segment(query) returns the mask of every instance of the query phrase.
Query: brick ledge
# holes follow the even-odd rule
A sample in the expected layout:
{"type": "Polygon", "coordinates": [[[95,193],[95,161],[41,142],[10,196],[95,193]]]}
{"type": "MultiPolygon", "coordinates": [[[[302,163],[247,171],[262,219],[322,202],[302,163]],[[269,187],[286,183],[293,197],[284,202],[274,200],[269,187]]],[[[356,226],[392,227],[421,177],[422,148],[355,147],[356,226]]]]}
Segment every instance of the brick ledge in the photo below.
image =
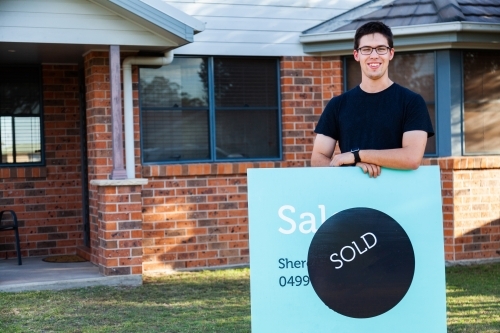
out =
{"type": "Polygon", "coordinates": [[[246,174],[248,168],[271,168],[294,167],[305,167],[309,165],[309,161],[264,161],[260,162],[244,162],[222,163],[203,163],[181,164],[157,165],[144,165],[142,168],[142,177],[158,177],[181,176],[199,176],[222,175],[233,175],[246,174]]]}
{"type": "Polygon", "coordinates": [[[136,179],[112,180],[101,180],[95,179],[90,181],[91,186],[92,185],[101,186],[119,186],[140,185],[147,185],[148,181],[147,179],[142,178],[138,178],[136,179]]]}
{"type": "Polygon", "coordinates": [[[421,165],[439,165],[441,169],[448,170],[454,170],[495,169],[500,169],[500,156],[469,156],[465,157],[461,156],[455,157],[431,158],[423,158],[421,165]]]}

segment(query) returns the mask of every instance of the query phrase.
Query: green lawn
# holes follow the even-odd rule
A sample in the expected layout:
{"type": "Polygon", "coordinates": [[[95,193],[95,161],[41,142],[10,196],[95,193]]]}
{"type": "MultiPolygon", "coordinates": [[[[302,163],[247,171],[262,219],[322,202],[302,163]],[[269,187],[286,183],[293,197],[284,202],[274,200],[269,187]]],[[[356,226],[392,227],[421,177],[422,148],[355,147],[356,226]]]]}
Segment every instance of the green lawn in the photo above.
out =
{"type": "MultiPolygon", "coordinates": [[[[126,288],[120,287],[98,287],[61,291],[49,291],[14,293],[0,293],[0,332],[37,332],[41,333],[56,332],[138,332],[185,333],[208,332],[227,333],[250,332],[249,269],[238,269],[177,274],[162,278],[150,279],[143,286],[126,288]]],[[[448,332],[478,332],[485,333],[500,332],[500,264],[447,268],[448,332]]]]}
{"type": "Polygon", "coordinates": [[[447,268],[447,306],[448,332],[459,333],[496,333],[500,332],[500,264],[492,265],[481,265],[465,267],[455,267],[447,268]]]}

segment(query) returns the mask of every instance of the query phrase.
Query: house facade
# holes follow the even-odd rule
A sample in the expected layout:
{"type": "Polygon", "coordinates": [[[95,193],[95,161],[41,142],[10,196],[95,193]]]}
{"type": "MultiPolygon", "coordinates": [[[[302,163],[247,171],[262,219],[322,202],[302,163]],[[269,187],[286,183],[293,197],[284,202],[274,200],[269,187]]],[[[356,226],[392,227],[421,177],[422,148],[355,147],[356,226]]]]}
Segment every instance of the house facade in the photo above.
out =
{"type": "MultiPolygon", "coordinates": [[[[498,258],[500,247],[500,125],[500,67],[500,6],[486,2],[480,6],[463,1],[342,1],[297,1],[287,6],[278,1],[208,1],[112,0],[70,0],[16,1],[0,0],[0,113],[1,120],[0,209],[15,209],[20,223],[22,256],[78,253],[96,263],[105,275],[164,273],[173,270],[249,264],[246,172],[247,168],[308,167],[314,138],[313,130],[326,102],[360,82],[359,68],[352,58],[352,40],[355,28],[367,20],[382,20],[394,28],[396,55],[389,71],[393,80],[420,93],[426,101],[437,135],[428,143],[423,164],[439,164],[441,171],[446,261],[498,258]]],[[[15,257],[13,234],[0,234],[0,251],[4,257],[15,257]]]]}

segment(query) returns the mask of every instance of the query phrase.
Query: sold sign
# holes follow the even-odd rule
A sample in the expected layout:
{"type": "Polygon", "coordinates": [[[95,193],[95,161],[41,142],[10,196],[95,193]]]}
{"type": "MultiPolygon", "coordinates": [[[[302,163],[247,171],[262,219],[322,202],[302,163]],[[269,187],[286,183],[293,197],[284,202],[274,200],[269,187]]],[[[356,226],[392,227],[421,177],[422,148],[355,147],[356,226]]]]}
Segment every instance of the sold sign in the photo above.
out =
{"type": "Polygon", "coordinates": [[[270,168],[248,169],[248,187],[251,311],[251,333],[401,333],[446,333],[446,311],[441,183],[439,166],[422,166],[415,170],[409,171],[384,168],[380,177],[374,178],[367,177],[360,168],[270,168]]]}
{"type": "Polygon", "coordinates": [[[408,236],[404,230],[396,221],[386,214],[377,210],[368,208],[351,208],[335,214],[323,223],[313,238],[309,248],[308,257],[308,268],[310,281],[317,295],[329,308],[338,313],[353,318],[368,318],[380,315],[390,310],[401,301],[409,289],[412,282],[415,268],[415,258],[412,245],[408,236]]]}

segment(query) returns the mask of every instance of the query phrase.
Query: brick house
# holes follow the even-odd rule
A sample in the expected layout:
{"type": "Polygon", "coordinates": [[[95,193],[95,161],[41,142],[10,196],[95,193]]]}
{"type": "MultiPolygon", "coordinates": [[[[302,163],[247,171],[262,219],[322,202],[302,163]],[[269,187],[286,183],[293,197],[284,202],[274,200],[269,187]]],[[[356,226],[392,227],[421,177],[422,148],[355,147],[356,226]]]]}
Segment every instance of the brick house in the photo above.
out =
{"type": "MultiPolygon", "coordinates": [[[[367,20],[380,19],[394,27],[396,54],[389,73],[394,80],[424,95],[436,130],[436,137],[429,141],[423,163],[441,165],[446,261],[499,257],[500,245],[500,96],[499,48],[500,6],[484,0],[471,3],[465,0],[375,1],[352,0],[333,5],[327,0],[318,0],[313,7],[306,1],[283,7],[279,1],[227,1],[222,4],[194,1],[128,0],[58,0],[26,1],[0,0],[0,129],[2,161],[0,165],[0,209],[15,209],[20,222],[22,256],[78,253],[99,266],[103,275],[160,273],[173,270],[248,264],[247,168],[308,167],[314,136],[314,127],[326,101],[359,83],[359,68],[351,58],[354,29],[367,20]]],[[[3,257],[14,257],[13,234],[1,233],[0,250],[3,257]]]]}

